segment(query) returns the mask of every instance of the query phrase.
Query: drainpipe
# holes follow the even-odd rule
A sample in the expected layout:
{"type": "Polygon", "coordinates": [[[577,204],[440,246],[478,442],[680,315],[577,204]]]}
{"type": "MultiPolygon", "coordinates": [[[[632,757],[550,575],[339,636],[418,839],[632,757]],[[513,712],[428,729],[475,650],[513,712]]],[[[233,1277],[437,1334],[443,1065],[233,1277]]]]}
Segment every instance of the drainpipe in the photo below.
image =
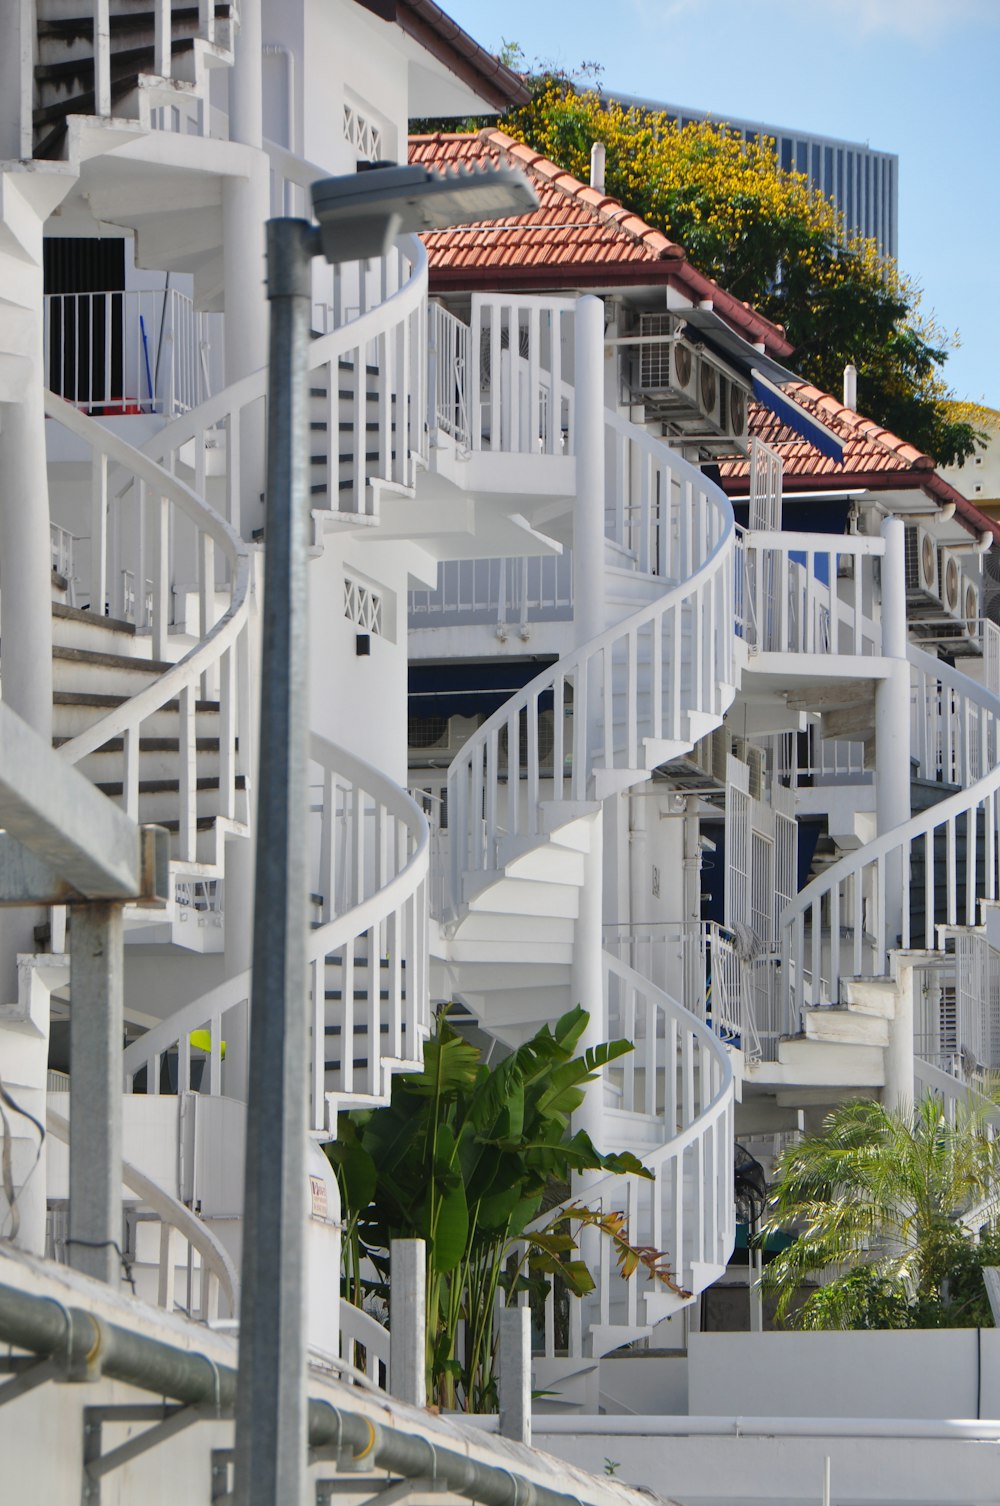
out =
{"type": "Polygon", "coordinates": [[[289,152],[295,153],[296,97],[295,54],[286,44],[274,42],[263,42],[262,47],[262,57],[279,57],[284,59],[286,79],[286,145],[289,152]]]}
{"type": "MultiPolygon", "coordinates": [[[[105,1321],[84,1310],[0,1285],[0,1340],[57,1362],[62,1380],[115,1380],[191,1406],[203,1406],[211,1412],[225,1413],[235,1404],[236,1370],[143,1334],[139,1327],[127,1328],[105,1321]]],[[[313,1398],[308,1402],[308,1442],[311,1449],[326,1449],[345,1468],[359,1467],[365,1473],[380,1469],[412,1479],[429,1477],[445,1489],[485,1506],[583,1506],[579,1497],[538,1484],[510,1467],[515,1461],[509,1454],[494,1467],[418,1434],[407,1433],[370,1420],[366,1415],[313,1398]]]]}
{"type": "MultiPolygon", "coordinates": [[[[974,541],[967,540],[958,543],[941,546],[940,553],[947,555],[970,555],[982,556],[988,552],[994,541],[994,536],[992,530],[983,530],[974,541]]],[[[954,504],[949,504],[953,514],[954,510],[954,504]]]]}

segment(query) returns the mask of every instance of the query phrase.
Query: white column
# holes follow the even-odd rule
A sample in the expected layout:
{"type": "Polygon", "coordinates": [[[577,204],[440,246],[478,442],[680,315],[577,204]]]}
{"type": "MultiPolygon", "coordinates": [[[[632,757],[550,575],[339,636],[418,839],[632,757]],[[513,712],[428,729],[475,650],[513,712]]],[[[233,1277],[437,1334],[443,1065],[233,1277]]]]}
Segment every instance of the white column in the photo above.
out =
{"type": "MultiPolygon", "coordinates": [[[[904,561],[905,537],[903,521],[892,517],[883,521],[882,532],[886,549],[882,564],[882,652],[892,663],[888,676],[876,685],[876,814],[879,835],[905,822],[910,818],[910,676],[906,656],[906,625],[904,561]]],[[[897,957],[896,1010],[889,1027],[889,1042],[885,1052],[886,1078],[883,1097],[886,1104],[894,1108],[913,1101],[913,1016],[912,967],[901,965],[897,957]]],[[[886,943],[892,949],[901,933],[903,913],[903,862],[898,856],[885,864],[886,943]]]]}
{"type": "Polygon", "coordinates": [[[603,300],[589,295],[578,299],[575,318],[574,425],[577,486],[573,526],[573,568],[575,643],[581,644],[600,634],[605,625],[604,586],[605,558],[604,325],[603,300]]]}
{"type": "MultiPolygon", "coordinates": [[[[883,522],[882,531],[886,551],[882,562],[881,591],[882,654],[892,662],[887,676],[876,684],[876,814],[879,835],[907,821],[910,816],[910,674],[906,657],[907,645],[904,560],[905,536],[903,521],[891,517],[883,522]]],[[[886,864],[886,937],[889,947],[895,945],[902,927],[903,879],[901,862],[886,864]]]]}
{"type": "MultiPolygon", "coordinates": [[[[225,297],[225,364],[227,385],[264,367],[267,361],[267,319],[265,289],[265,224],[270,214],[270,185],[268,160],[262,151],[262,43],[261,0],[244,0],[229,78],[229,138],[255,150],[258,154],[247,177],[228,177],[223,184],[223,266],[225,297]]],[[[241,505],[240,530],[246,538],[263,524],[264,441],[265,421],[263,409],[244,412],[240,448],[241,505]]]]}
{"type": "MultiPolygon", "coordinates": [[[[8,301],[0,341],[0,369],[4,378],[3,394],[18,400],[0,402],[0,675],[4,702],[47,740],[52,734],[51,557],[43,395],[43,312],[42,227],[49,202],[36,209],[28,174],[18,178],[8,174],[0,183],[0,200],[10,233],[20,244],[11,263],[0,253],[0,273],[8,301]]],[[[13,1004],[18,998],[17,955],[35,952],[33,929],[43,913],[33,907],[0,911],[0,1005],[13,1004]]],[[[45,1238],[44,1165],[40,1165],[32,1178],[33,1193],[42,1187],[41,1201],[30,1192],[22,1204],[22,1222],[18,1243],[41,1254],[45,1238]]],[[[46,1007],[41,1025],[43,1038],[34,1042],[29,1086],[44,1101],[48,1014],[46,1007]]]]}
{"type": "Polygon", "coordinates": [[[883,1102],[887,1108],[906,1112],[913,1106],[914,1095],[914,970],[911,964],[897,957],[895,969],[895,1012],[889,1027],[889,1040],[885,1050],[885,1083],[883,1091],[883,1102]]]}
{"type": "MultiPolygon", "coordinates": [[[[590,1021],[579,1046],[580,1052],[607,1039],[603,989],[602,908],[603,842],[603,817],[600,811],[589,818],[590,848],[584,858],[584,881],[580,891],[578,916],[576,921],[571,972],[571,1007],[579,1004],[590,1013],[590,1021]]],[[[573,1130],[586,1130],[600,1150],[603,1124],[603,1084],[599,1081],[589,1085],[584,1102],[573,1116],[573,1130]]]]}
{"type": "Polygon", "coordinates": [[[390,1262],[391,1280],[390,1303],[390,1392],[396,1398],[418,1408],[426,1407],[426,1246],[422,1239],[393,1239],[391,1243],[390,1262]]]}

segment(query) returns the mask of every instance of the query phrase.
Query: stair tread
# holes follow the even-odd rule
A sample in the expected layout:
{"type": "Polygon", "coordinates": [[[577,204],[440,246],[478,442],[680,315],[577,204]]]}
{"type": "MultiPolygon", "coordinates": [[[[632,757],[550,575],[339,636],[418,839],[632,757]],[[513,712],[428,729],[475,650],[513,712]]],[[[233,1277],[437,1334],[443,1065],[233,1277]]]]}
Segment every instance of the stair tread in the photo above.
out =
{"type": "MultiPolygon", "coordinates": [[[[37,29],[39,37],[51,36],[64,38],[79,36],[89,40],[93,34],[93,20],[90,16],[39,19],[37,29]]],[[[116,13],[112,11],[108,18],[110,34],[142,25],[155,26],[155,10],[116,13]]],[[[199,7],[195,5],[182,8],[172,7],[172,19],[176,25],[199,20],[199,7]]],[[[214,8],[216,20],[229,20],[231,15],[231,4],[217,1],[214,8]]]]}
{"type": "MultiPolygon", "coordinates": [[[[159,793],[179,793],[179,779],[156,779],[154,780],[139,780],[138,791],[140,795],[159,793]]],[[[121,795],[124,789],[123,781],[96,782],[96,788],[106,795],[110,796],[121,795]]],[[[195,780],[195,787],[197,791],[217,790],[221,785],[218,777],[206,776],[195,780]]],[[[239,774],[235,776],[234,784],[237,789],[246,789],[246,775],[239,774]]]]}
{"type": "MultiPolygon", "coordinates": [[[[124,694],[89,692],[53,691],[53,705],[80,706],[91,706],[101,708],[116,708],[134,698],[124,694]]],[[[219,712],[219,701],[196,700],[195,705],[196,712],[219,712]]],[[[177,711],[179,707],[179,700],[175,698],[164,701],[157,711],[177,711]]]]}
{"type": "MultiPolygon", "coordinates": [[[[126,72],[133,74],[154,71],[136,66],[147,60],[152,61],[154,53],[154,44],[151,36],[143,45],[110,53],[110,66],[112,81],[126,72]]],[[[84,56],[55,63],[37,63],[33,73],[36,81],[56,81],[61,78],[76,78],[87,72],[92,74],[93,58],[84,56]]],[[[179,37],[171,40],[171,54],[193,51],[195,37],[179,37]]]]}
{"type": "Polygon", "coordinates": [[[88,609],[78,608],[61,603],[53,602],[52,607],[52,616],[64,620],[74,621],[134,637],[136,632],[135,624],[124,620],[98,615],[88,609]]]}
{"type": "Polygon", "coordinates": [[[55,645],[52,651],[53,659],[77,663],[160,675],[175,667],[171,661],[162,661],[112,653],[105,651],[55,645]]]}
{"type": "MultiPolygon", "coordinates": [[[[173,737],[139,737],[139,752],[180,752],[180,739],[173,737]]],[[[221,745],[219,737],[197,737],[195,741],[196,752],[218,752],[221,745]]],[[[116,754],[124,751],[124,739],[120,737],[111,739],[95,752],[103,754],[116,754]]],[[[57,748],[73,740],[68,736],[53,737],[53,746],[57,748]]]]}

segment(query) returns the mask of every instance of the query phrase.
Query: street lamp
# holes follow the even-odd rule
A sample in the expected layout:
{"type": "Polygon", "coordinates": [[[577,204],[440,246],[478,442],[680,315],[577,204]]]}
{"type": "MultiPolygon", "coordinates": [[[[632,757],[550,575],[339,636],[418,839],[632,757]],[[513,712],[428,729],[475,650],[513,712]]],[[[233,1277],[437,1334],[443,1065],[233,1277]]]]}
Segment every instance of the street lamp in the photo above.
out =
{"type": "Polygon", "coordinates": [[[267,223],[267,262],[270,317],[265,522],[266,554],[262,647],[253,968],[244,1207],[239,1370],[236,1413],[236,1501],[242,1506],[302,1506],[306,1462],[306,1360],[303,1323],[307,1051],[306,1046],[306,780],[308,725],[308,368],[312,257],[321,254],[331,263],[383,256],[399,234],[527,213],[538,201],[526,177],[510,167],[487,167],[440,175],[419,167],[379,166],[376,170],[318,181],[311,190],[317,222],[280,218],[267,223]]]}

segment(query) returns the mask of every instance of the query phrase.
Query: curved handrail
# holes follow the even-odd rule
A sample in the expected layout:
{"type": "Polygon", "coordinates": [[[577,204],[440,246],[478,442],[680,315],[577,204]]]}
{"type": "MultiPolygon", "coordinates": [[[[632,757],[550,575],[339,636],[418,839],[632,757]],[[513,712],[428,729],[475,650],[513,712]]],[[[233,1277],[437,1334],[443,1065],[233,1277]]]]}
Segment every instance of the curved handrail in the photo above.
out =
{"type": "MultiPolygon", "coordinates": [[[[428,273],[427,251],[416,235],[400,236],[399,246],[411,261],[411,275],[396,292],[372,309],[310,342],[307,365],[310,372],[338,359],[350,351],[370,343],[389,331],[418,308],[426,292],[428,273]]],[[[195,409],[164,426],[143,447],[145,454],[163,461],[205,430],[217,427],[235,411],[264,399],[267,387],[267,368],[261,368],[226,387],[195,409]]]]}
{"type": "MultiPolygon", "coordinates": [[[[600,1242],[600,1278],[589,1302],[597,1304],[597,1316],[590,1328],[605,1331],[596,1348],[620,1344],[622,1325],[637,1333],[667,1314],[657,1310],[657,1297],[676,1307],[689,1300],[688,1285],[698,1286],[697,1265],[723,1266],[731,1253],[735,1230],[732,1159],[735,1083],[728,1051],[707,1025],[655,984],[604,952],[605,978],[614,975],[641,999],[648,1012],[644,1067],[650,1071],[650,1029],[663,1041],[665,1082],[661,1087],[664,1111],[653,1116],[663,1127],[664,1143],[640,1154],[643,1166],[653,1174],[653,1186],[632,1176],[612,1172],[589,1183],[573,1201],[625,1214],[630,1244],[668,1259],[673,1275],[665,1281],[640,1266],[627,1281],[616,1273],[607,1240],[600,1242]],[[693,1174],[711,1177],[710,1188],[688,1209],[681,1194],[687,1171],[684,1158],[694,1155],[698,1164],[693,1174]],[[671,1247],[661,1251],[661,1229],[671,1228],[671,1247]],[[678,1062],[685,1092],[677,1096],[678,1062]],[[646,1312],[640,1313],[640,1297],[646,1299],[646,1312]]],[[[546,1353],[554,1327],[551,1315],[554,1293],[549,1293],[546,1316],[546,1353]]],[[[582,1324],[570,1320],[571,1349],[582,1341],[582,1324]]],[[[615,1069],[628,1071],[632,1056],[620,1059],[615,1069]]]]}
{"type": "MultiPolygon", "coordinates": [[[[152,1027],[125,1048],[122,1060],[127,1083],[145,1066],[147,1070],[147,1092],[158,1092],[158,1077],[156,1066],[163,1053],[189,1038],[191,1032],[222,1016],[230,1009],[249,1000],[252,972],[248,969],[226,980],[208,992],[191,1001],[152,1027]]],[[[178,1078],[178,1087],[181,1092],[188,1086],[181,1071],[178,1078]]],[[[221,1034],[212,1030],[213,1047],[217,1036],[221,1042],[221,1034]]]]}
{"type": "MultiPolygon", "coordinates": [[[[231,1257],[209,1228],[188,1208],[135,1166],[122,1161],[122,1182],[155,1212],[163,1223],[177,1230],[200,1255],[203,1266],[203,1280],[206,1270],[218,1283],[222,1294],[234,1316],[239,1312],[239,1278],[231,1257]]],[[[51,1107],[46,1108],[46,1127],[56,1140],[64,1144],[69,1144],[70,1121],[51,1107]]],[[[202,1308],[207,1308],[203,1295],[202,1308]]]]}
{"type": "Polygon", "coordinates": [[[72,764],[145,719],[182,691],[193,687],[235,641],[249,618],[250,562],[248,547],[230,525],[190,488],[148,456],[52,393],[45,393],[45,412],[99,453],[130,471],[134,477],[182,511],[198,529],[220,547],[232,571],[229,606],[210,630],[181,660],[158,676],[155,682],[94,723],[90,728],[63,744],[59,751],[72,764]]]}
{"type": "MultiPolygon", "coordinates": [[[[876,948],[875,962],[884,965],[892,945],[911,946],[909,857],[915,843],[925,843],[925,890],[924,945],[931,946],[936,923],[975,925],[978,899],[995,900],[1000,894],[1000,799],[1000,764],[979,779],[843,857],[805,886],[783,911],[778,922],[789,1025],[794,1028],[792,990],[793,962],[800,1005],[837,1001],[841,971],[839,945],[831,947],[826,981],[831,999],[822,999],[820,932],[823,906],[827,906],[830,937],[840,937],[841,895],[854,932],[854,970],[860,973],[865,925],[864,876],[873,880],[874,923],[867,926],[868,943],[876,948]],[[966,860],[965,896],[960,902],[956,859],[956,821],[974,814],[985,814],[985,893],[978,892],[974,861],[966,860]],[[947,845],[945,914],[936,919],[934,904],[934,837],[941,832],[947,845]],[[812,919],[812,970],[807,988],[804,967],[804,932],[807,915],[812,919]],[[894,888],[896,915],[887,915],[886,888],[894,888]]],[[[906,658],[920,674],[955,692],[992,718],[994,743],[1000,726],[1000,701],[991,692],[911,645],[906,658]]],[[[975,836],[970,844],[975,853],[975,836]]]]}
{"type": "Polygon", "coordinates": [[[426,880],[429,865],[430,829],[424,812],[406,791],[363,759],[313,733],[310,740],[310,758],[327,772],[347,779],[354,788],[362,790],[376,801],[406,830],[410,851],[406,863],[392,879],[374,893],[310,933],[307,956],[310,962],[318,960],[367,930],[403,905],[426,880]]]}
{"type": "MultiPolygon", "coordinates": [[[[734,585],[730,560],[736,541],[732,508],[724,493],[652,436],[614,415],[614,423],[682,483],[693,522],[693,499],[700,494],[708,505],[702,511],[700,536],[692,530],[684,577],[632,615],[611,626],[543,671],[500,707],[465,744],[448,769],[449,809],[455,814],[452,848],[453,905],[459,909],[463,874],[484,868],[500,830],[497,819],[501,733],[506,729],[508,749],[517,745],[522,713],[527,718],[528,797],[526,814],[520,810],[516,777],[507,778],[508,835],[540,833],[538,726],[540,698],[552,694],[555,714],[552,799],[590,799],[592,775],[599,770],[635,770],[640,766],[642,741],[690,741],[684,721],[693,712],[709,712],[720,718],[731,697],[722,688],[732,683],[735,658],[732,601],[734,585]],[[629,706],[623,750],[615,746],[611,717],[605,716],[591,739],[587,713],[590,690],[611,709],[615,658],[625,658],[629,706]],[[637,678],[640,635],[651,634],[651,683],[640,714],[637,678]],[[567,781],[563,757],[563,716],[570,707],[566,684],[573,684],[572,766],[567,781]],[[691,656],[685,671],[679,647],[689,614],[699,620],[703,601],[708,603],[709,621],[691,621],[691,656]],[[471,815],[481,796],[487,813],[485,844],[476,849],[471,815]],[[664,639],[671,633],[677,650],[664,652],[664,639]]],[[[669,533],[667,517],[660,517],[658,527],[669,533]]],[[[669,515],[670,501],[661,510],[669,515]]]]}

